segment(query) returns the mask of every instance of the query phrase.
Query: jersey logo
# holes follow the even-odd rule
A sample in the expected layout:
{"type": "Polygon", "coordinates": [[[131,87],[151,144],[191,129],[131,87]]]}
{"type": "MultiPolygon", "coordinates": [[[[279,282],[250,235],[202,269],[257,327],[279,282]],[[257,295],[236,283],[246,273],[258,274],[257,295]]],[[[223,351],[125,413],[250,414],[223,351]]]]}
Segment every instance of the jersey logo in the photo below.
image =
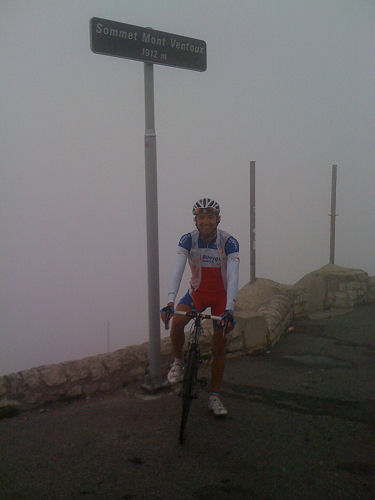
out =
{"type": "Polygon", "coordinates": [[[202,257],[202,261],[203,265],[213,266],[220,267],[221,263],[221,258],[218,256],[213,256],[205,254],[202,257]]]}

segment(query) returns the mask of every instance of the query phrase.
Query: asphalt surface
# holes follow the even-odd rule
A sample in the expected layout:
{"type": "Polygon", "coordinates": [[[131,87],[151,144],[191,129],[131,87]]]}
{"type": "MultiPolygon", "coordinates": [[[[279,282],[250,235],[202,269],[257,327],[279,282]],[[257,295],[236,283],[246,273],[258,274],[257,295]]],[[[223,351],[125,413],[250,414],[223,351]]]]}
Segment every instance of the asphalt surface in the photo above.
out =
{"type": "MultiPolygon", "coordinates": [[[[230,414],[225,419],[216,419],[207,412],[207,388],[202,387],[198,400],[193,401],[187,428],[187,439],[181,447],[177,440],[181,400],[172,389],[153,396],[141,393],[130,395],[124,391],[83,400],[55,404],[46,408],[30,411],[0,421],[0,499],[7,499],[248,499],[375,499],[375,304],[360,307],[347,314],[328,318],[320,317],[295,321],[295,332],[287,333],[269,354],[228,359],[222,396],[230,414]]],[[[204,378],[208,373],[208,366],[202,366],[199,374],[204,378]]]]}

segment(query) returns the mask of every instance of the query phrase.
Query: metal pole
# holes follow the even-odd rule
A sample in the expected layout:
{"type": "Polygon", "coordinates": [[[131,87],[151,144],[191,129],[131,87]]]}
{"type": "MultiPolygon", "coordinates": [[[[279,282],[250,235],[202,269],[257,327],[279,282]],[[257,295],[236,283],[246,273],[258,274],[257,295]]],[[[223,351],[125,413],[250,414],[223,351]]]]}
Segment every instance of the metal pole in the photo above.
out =
{"type": "Polygon", "coordinates": [[[330,233],[330,264],[334,264],[335,254],[335,229],[336,207],[336,193],[337,171],[337,165],[332,165],[332,174],[331,197],[331,211],[330,218],[331,216],[330,233]]]}
{"type": "Polygon", "coordinates": [[[256,278],[255,253],[255,161],[250,161],[250,281],[251,283],[255,282],[256,278]]]}
{"type": "Polygon", "coordinates": [[[149,326],[149,354],[150,388],[157,389],[161,384],[160,337],[160,324],[159,311],[160,307],[159,286],[159,256],[158,233],[158,216],[157,181],[156,138],[154,116],[154,91],[153,64],[145,62],[144,67],[145,101],[145,174],[146,198],[147,242],[148,284],[149,326]]]}

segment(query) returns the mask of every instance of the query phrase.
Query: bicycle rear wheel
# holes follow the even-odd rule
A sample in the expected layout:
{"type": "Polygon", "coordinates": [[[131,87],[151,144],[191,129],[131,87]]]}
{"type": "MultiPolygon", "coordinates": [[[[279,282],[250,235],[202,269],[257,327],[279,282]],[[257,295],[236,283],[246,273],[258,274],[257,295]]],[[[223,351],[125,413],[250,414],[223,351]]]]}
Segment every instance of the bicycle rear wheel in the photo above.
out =
{"type": "Polygon", "coordinates": [[[185,368],[184,376],[182,386],[182,410],[179,434],[179,443],[182,444],[184,439],[184,433],[189,413],[190,408],[191,400],[193,396],[193,388],[197,378],[198,364],[198,352],[196,346],[192,345],[189,350],[187,362],[185,368]]]}

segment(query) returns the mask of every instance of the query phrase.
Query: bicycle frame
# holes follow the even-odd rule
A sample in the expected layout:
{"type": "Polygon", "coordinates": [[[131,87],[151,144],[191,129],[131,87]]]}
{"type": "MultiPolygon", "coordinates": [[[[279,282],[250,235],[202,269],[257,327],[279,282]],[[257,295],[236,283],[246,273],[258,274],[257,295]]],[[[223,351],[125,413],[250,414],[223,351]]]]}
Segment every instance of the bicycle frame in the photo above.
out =
{"type": "Polygon", "coordinates": [[[193,388],[196,384],[200,359],[199,338],[202,330],[202,326],[201,324],[203,319],[211,319],[219,321],[222,319],[218,316],[214,316],[194,311],[188,312],[180,311],[176,311],[175,314],[183,315],[189,317],[194,320],[194,326],[189,339],[189,346],[185,360],[185,367],[181,393],[182,399],[182,410],[179,434],[179,443],[183,445],[184,437],[184,433],[189,413],[191,401],[195,397],[193,388]]]}

